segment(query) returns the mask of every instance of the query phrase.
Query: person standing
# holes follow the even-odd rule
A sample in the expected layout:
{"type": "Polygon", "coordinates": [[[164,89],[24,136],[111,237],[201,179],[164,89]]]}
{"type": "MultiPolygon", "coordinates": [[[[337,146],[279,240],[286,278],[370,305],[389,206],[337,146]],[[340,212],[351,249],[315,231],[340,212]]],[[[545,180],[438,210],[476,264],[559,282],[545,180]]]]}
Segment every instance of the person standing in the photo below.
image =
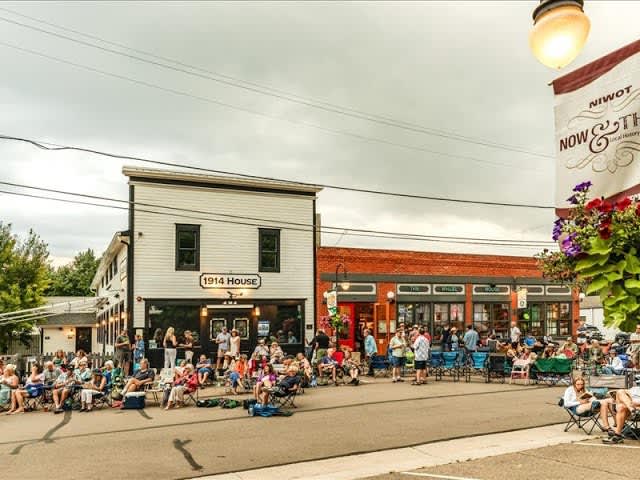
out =
{"type": "Polygon", "coordinates": [[[368,367],[368,371],[367,375],[373,376],[373,372],[372,361],[373,357],[378,353],[377,347],[375,339],[371,333],[370,329],[365,329],[364,334],[364,341],[365,359],[367,363],[368,367]]]}
{"type": "Polygon", "coordinates": [[[512,344],[515,343],[520,343],[521,335],[522,335],[521,330],[517,327],[517,323],[515,320],[511,322],[510,335],[510,341],[512,344]]]}
{"type": "Polygon", "coordinates": [[[451,330],[451,334],[450,339],[449,341],[451,346],[450,351],[457,352],[459,349],[459,338],[457,332],[457,327],[452,327],[451,330]]]}
{"type": "Polygon", "coordinates": [[[131,359],[131,343],[129,338],[127,329],[123,328],[120,332],[120,335],[116,339],[114,347],[115,349],[115,359],[118,367],[120,367],[125,377],[129,375],[129,371],[131,359]]]}
{"type": "Polygon", "coordinates": [[[329,348],[330,340],[329,336],[325,333],[323,329],[318,329],[314,338],[312,339],[311,344],[313,347],[314,351],[312,359],[321,360],[317,356],[318,350],[326,350],[329,348]]]}
{"type": "Polygon", "coordinates": [[[441,342],[442,350],[445,351],[449,351],[450,349],[450,337],[451,335],[450,330],[450,326],[448,325],[446,326],[445,326],[441,335],[441,342]]]}
{"type": "Polygon", "coordinates": [[[390,359],[392,367],[392,382],[395,383],[404,381],[401,376],[401,368],[404,366],[406,345],[403,336],[403,332],[398,329],[388,345],[391,351],[391,355],[390,359]]]}
{"type": "Polygon", "coordinates": [[[469,354],[476,351],[479,341],[479,335],[477,331],[473,327],[473,325],[467,325],[467,331],[463,337],[463,341],[466,353],[469,354]]]}
{"type": "Polygon", "coordinates": [[[221,331],[216,337],[215,342],[218,346],[216,365],[216,371],[219,373],[221,367],[221,363],[223,362],[225,354],[229,349],[230,340],[230,336],[226,326],[223,326],[221,331]]]}
{"type": "Polygon", "coordinates": [[[177,352],[177,341],[173,327],[169,327],[166,332],[163,340],[164,354],[164,368],[171,368],[171,370],[175,369],[177,352]]]}
{"type": "Polygon", "coordinates": [[[182,340],[180,347],[184,349],[185,355],[185,359],[187,363],[192,364],[193,356],[194,353],[193,350],[194,339],[191,331],[187,329],[184,333],[184,337],[182,340]]]}
{"type": "Polygon", "coordinates": [[[240,355],[240,347],[241,339],[238,330],[235,328],[231,330],[230,343],[230,354],[233,359],[238,359],[240,355]]]}
{"type": "Polygon", "coordinates": [[[411,385],[417,385],[426,384],[426,366],[429,354],[429,344],[424,334],[424,329],[419,327],[419,334],[416,336],[412,346],[415,356],[414,361],[416,376],[415,380],[411,385]]]}
{"type": "Polygon", "coordinates": [[[135,336],[134,351],[133,350],[134,363],[139,364],[141,360],[145,357],[145,344],[142,335],[138,334],[135,336]]]}

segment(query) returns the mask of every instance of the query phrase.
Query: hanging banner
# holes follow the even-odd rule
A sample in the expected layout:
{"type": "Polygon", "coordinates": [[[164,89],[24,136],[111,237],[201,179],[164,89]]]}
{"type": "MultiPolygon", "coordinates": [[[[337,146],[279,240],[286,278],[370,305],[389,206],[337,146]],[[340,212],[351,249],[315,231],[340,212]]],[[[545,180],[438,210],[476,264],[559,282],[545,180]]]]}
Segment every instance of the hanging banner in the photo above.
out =
{"type": "Polygon", "coordinates": [[[615,198],[640,193],[640,39],[554,81],[556,142],[556,208],[560,214],[571,206],[566,199],[571,196],[573,187],[582,182],[590,181],[594,184],[591,190],[592,197],[615,198]]]}
{"type": "Polygon", "coordinates": [[[517,293],[517,308],[520,309],[526,309],[527,307],[527,298],[528,290],[525,288],[520,287],[522,288],[518,288],[517,293]]]}
{"type": "Polygon", "coordinates": [[[326,301],[327,299],[327,307],[330,315],[336,315],[338,308],[337,296],[337,292],[336,290],[332,290],[327,293],[326,301]]]}

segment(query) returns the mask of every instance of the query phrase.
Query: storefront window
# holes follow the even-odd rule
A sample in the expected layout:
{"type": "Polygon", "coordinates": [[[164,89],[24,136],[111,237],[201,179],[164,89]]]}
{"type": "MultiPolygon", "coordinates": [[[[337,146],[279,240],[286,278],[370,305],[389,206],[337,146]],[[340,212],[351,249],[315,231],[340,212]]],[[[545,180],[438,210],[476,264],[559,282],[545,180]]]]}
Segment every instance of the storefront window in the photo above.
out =
{"type": "Polygon", "coordinates": [[[509,304],[497,303],[475,303],[473,319],[474,326],[480,335],[485,337],[494,332],[498,337],[507,338],[510,324],[509,317],[509,304]]]}
{"type": "Polygon", "coordinates": [[[260,305],[261,313],[259,321],[263,325],[263,329],[261,333],[265,334],[267,330],[267,321],[268,323],[268,335],[269,341],[276,341],[281,344],[300,344],[302,340],[302,304],[296,305],[260,305]]]}
{"type": "Polygon", "coordinates": [[[539,337],[544,335],[543,323],[544,321],[544,304],[530,304],[527,309],[523,309],[519,310],[519,327],[523,334],[524,335],[530,334],[535,337],[539,337]]]}
{"type": "Polygon", "coordinates": [[[566,336],[570,334],[570,303],[548,303],[546,311],[547,316],[546,319],[546,334],[550,336],[566,336]]]}
{"type": "Polygon", "coordinates": [[[181,337],[185,330],[190,330],[197,342],[199,341],[200,327],[200,309],[198,305],[172,305],[159,303],[150,305],[148,310],[149,322],[148,336],[150,344],[150,348],[162,348],[162,342],[167,329],[170,327],[174,328],[176,337],[181,337]]]}
{"type": "Polygon", "coordinates": [[[404,322],[406,326],[418,325],[430,330],[430,304],[426,303],[403,303],[398,305],[398,322],[400,323],[404,322]]]}
{"type": "Polygon", "coordinates": [[[462,331],[464,324],[464,304],[460,303],[437,303],[433,305],[433,330],[432,334],[434,343],[439,343],[441,339],[445,327],[456,327],[462,331]]]}

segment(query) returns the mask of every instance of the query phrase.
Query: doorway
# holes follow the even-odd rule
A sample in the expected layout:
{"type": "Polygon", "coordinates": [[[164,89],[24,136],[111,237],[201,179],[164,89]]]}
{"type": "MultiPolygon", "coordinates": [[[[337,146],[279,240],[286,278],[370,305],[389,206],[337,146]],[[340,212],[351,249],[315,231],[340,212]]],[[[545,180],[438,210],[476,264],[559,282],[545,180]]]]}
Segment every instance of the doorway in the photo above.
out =
{"type": "Polygon", "coordinates": [[[209,312],[208,320],[203,329],[207,332],[201,332],[203,338],[208,338],[209,350],[213,356],[217,354],[217,345],[215,342],[216,337],[225,326],[230,334],[233,329],[236,329],[241,340],[240,349],[241,353],[247,353],[250,347],[251,327],[251,309],[239,310],[218,310],[216,309],[209,312]]]}
{"type": "Polygon", "coordinates": [[[86,353],[91,353],[92,349],[92,327],[76,327],[75,330],[76,330],[75,351],[82,350],[86,353]]]}

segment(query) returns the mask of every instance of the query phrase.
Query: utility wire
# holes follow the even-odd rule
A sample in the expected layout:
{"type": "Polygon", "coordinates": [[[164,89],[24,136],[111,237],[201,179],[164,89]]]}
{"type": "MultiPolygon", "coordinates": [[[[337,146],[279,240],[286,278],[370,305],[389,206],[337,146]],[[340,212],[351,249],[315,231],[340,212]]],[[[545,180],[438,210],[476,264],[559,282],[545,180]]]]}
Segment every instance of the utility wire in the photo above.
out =
{"type": "Polygon", "coordinates": [[[473,157],[437,151],[422,147],[364,135],[349,131],[326,127],[310,122],[295,120],[280,116],[273,115],[249,108],[232,104],[215,99],[198,95],[127,76],[92,67],[41,52],[5,42],[0,41],[0,45],[25,53],[68,65],[94,73],[126,81],[138,85],[143,86],[175,95],[193,99],[226,108],[265,118],[272,119],[319,130],[329,134],[353,138],[369,143],[374,143],[443,156],[444,157],[471,161],[486,164],[529,171],[542,172],[543,170],[529,168],[512,164],[480,159],[473,157]]]}
{"type": "Polygon", "coordinates": [[[0,133],[0,140],[6,140],[22,142],[47,151],[77,151],[116,159],[137,161],[152,164],[192,170],[202,172],[274,182],[294,184],[338,190],[403,198],[427,200],[456,203],[508,207],[530,208],[549,210],[555,210],[553,206],[471,200],[403,193],[319,183],[314,183],[247,174],[171,162],[160,161],[136,156],[118,154],[82,147],[57,144],[43,141],[3,134],[0,133]]]}
{"type": "MultiPolygon", "coordinates": [[[[540,243],[525,244],[521,244],[479,241],[451,240],[436,238],[420,238],[413,236],[405,236],[401,234],[387,235],[379,235],[372,233],[356,233],[349,233],[349,236],[377,238],[433,242],[472,245],[485,245],[522,248],[524,247],[537,248],[541,247],[540,243]]],[[[214,219],[214,218],[189,215],[174,213],[161,212],[137,207],[135,202],[131,202],[135,207],[135,212],[147,213],[155,215],[183,218],[211,222],[268,228],[278,228],[285,230],[307,232],[312,232],[315,230],[310,228],[287,226],[282,226],[278,224],[251,223],[233,220],[214,219]]],[[[128,211],[130,207],[102,204],[92,202],[77,200],[63,199],[49,196],[10,191],[4,190],[0,190],[0,194],[4,194],[30,198],[41,199],[66,203],[83,205],[128,211]]],[[[340,234],[337,232],[328,232],[321,227],[315,229],[323,233],[340,234]]],[[[117,199],[111,199],[110,201],[120,201],[117,199]]]]}
{"type": "Polygon", "coordinates": [[[113,54],[123,56],[131,59],[233,87],[276,98],[301,105],[392,127],[472,144],[545,158],[554,159],[554,156],[524,149],[520,147],[485,140],[436,129],[424,127],[418,124],[396,119],[386,116],[369,113],[346,106],[342,106],[321,100],[305,97],[267,86],[226,75],[147,51],[134,48],[124,44],[111,41],[106,39],[34,17],[22,14],[13,10],[0,7],[1,11],[86,38],[155,59],[156,61],[98,45],[65,35],[6,18],[0,17],[2,21],[35,31],[113,54]],[[168,62],[178,66],[177,67],[161,62],[168,62]]]}
{"type": "MultiPolygon", "coordinates": [[[[96,200],[117,202],[135,206],[149,207],[182,212],[210,215],[242,220],[248,220],[262,222],[276,222],[280,225],[292,225],[298,227],[306,227],[312,230],[318,227],[313,224],[252,217],[208,211],[176,207],[165,205],[136,201],[132,201],[103,196],[93,195],[16,183],[3,181],[0,181],[0,185],[4,185],[14,187],[59,194],[74,196],[96,200]]],[[[321,227],[327,233],[345,234],[346,232],[369,233],[383,235],[399,235],[421,239],[440,239],[497,242],[532,244],[544,244],[555,245],[557,242],[538,240],[498,239],[449,236],[427,235],[414,233],[394,232],[352,228],[341,226],[336,226],[322,225],[321,227]],[[329,230],[334,230],[337,232],[329,232],[329,230]]]]}

